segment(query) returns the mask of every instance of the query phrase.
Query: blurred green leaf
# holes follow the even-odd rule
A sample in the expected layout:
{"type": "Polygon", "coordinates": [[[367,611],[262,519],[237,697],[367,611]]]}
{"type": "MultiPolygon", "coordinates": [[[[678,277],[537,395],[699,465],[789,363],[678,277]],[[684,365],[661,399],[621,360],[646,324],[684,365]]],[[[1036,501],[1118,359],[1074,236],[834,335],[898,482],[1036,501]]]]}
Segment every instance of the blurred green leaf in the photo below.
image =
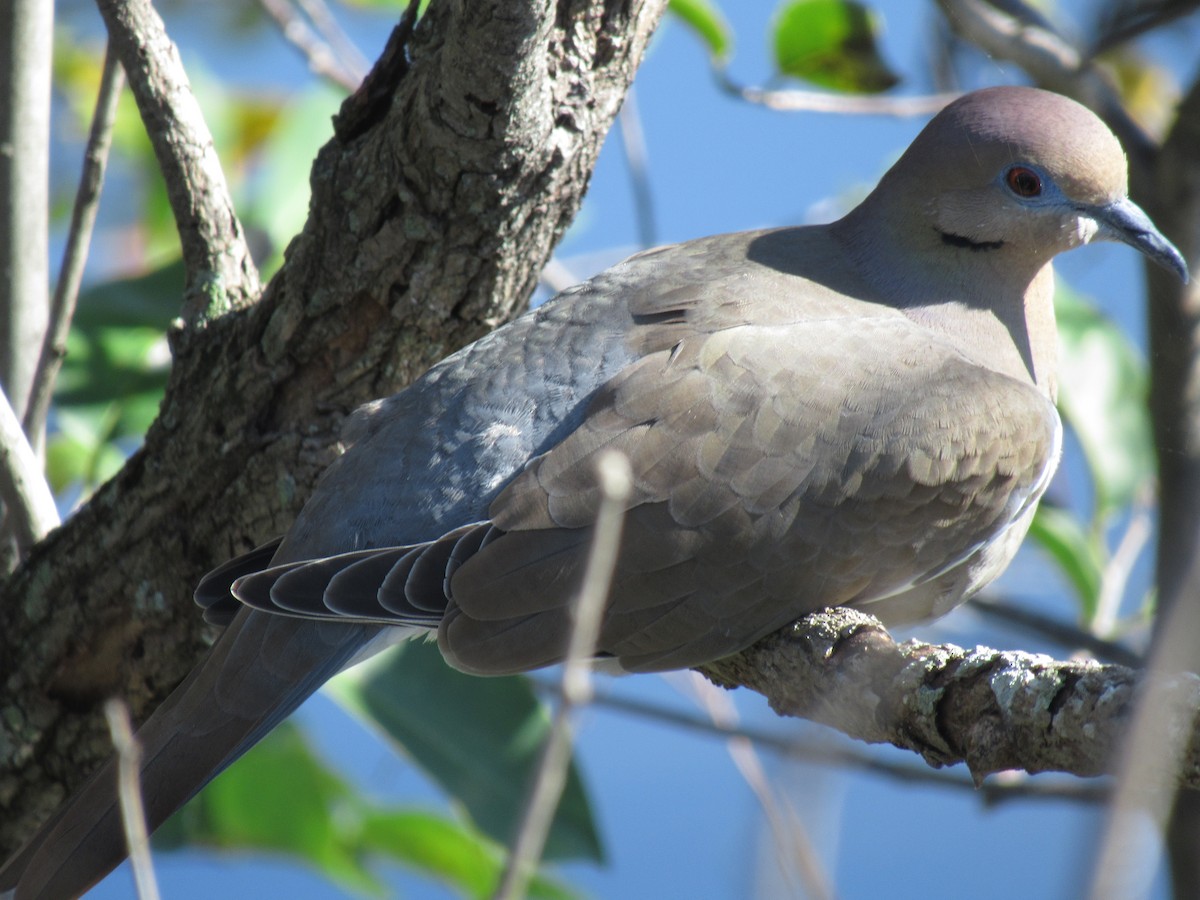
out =
{"type": "Polygon", "coordinates": [[[273,132],[262,142],[254,167],[255,173],[248,183],[247,202],[242,205],[243,217],[248,226],[258,228],[268,236],[274,252],[273,259],[264,260],[261,266],[263,277],[268,277],[282,261],[282,250],[301,229],[307,216],[310,195],[309,178],[313,162],[320,148],[332,135],[332,117],[344,97],[342,93],[323,82],[317,82],[305,89],[288,102],[274,121],[273,132]]]}
{"type": "Polygon", "coordinates": [[[714,64],[721,65],[727,62],[732,53],[732,30],[718,7],[710,0],[670,0],[668,10],[695,33],[707,46],[714,64]]]}
{"type": "Polygon", "coordinates": [[[1060,284],[1055,301],[1059,335],[1059,407],[1064,418],[1076,434],[1087,460],[1096,495],[1095,524],[1100,528],[1111,513],[1127,506],[1154,477],[1153,443],[1147,407],[1148,375],[1146,365],[1126,335],[1084,298],[1060,284]]]}
{"type": "MultiPolygon", "coordinates": [[[[475,678],[448,668],[435,646],[411,641],[342,674],[326,688],[336,700],[395,740],[405,753],[466,808],[476,826],[502,844],[510,840],[550,722],[525,678],[475,678]]],[[[585,858],[602,861],[603,850],[578,770],[573,765],[544,851],[546,859],[585,858]]]]}
{"type": "Polygon", "coordinates": [[[878,49],[877,38],[880,30],[877,16],[865,6],[852,0],[794,0],[781,9],[775,22],[774,47],[776,65],[780,72],[834,90],[855,93],[876,93],[894,86],[899,80],[883,60],[878,49]]]}
{"type": "Polygon", "coordinates": [[[1042,502],[1036,513],[1028,535],[1047,551],[1074,588],[1080,603],[1083,621],[1088,622],[1095,616],[1106,558],[1104,550],[1097,537],[1084,527],[1078,518],[1066,510],[1042,502]]]}
{"type": "Polygon", "coordinates": [[[177,310],[183,287],[183,264],[175,262],[143,276],[108,282],[82,292],[67,344],[67,354],[57,380],[47,450],[47,473],[53,489],[58,493],[78,483],[86,492],[113,475],[137,446],[157,414],[170,369],[170,356],[164,335],[177,310]]]}
{"type": "Polygon", "coordinates": [[[363,864],[363,855],[357,845],[363,810],[351,787],[329,769],[313,754],[297,727],[285,722],[217,778],[168,822],[155,841],[168,849],[184,843],[272,851],[292,855],[324,872],[327,876],[360,892],[382,894],[382,886],[363,864]]]}
{"type": "MultiPolygon", "coordinates": [[[[420,811],[375,812],[364,819],[363,845],[407,863],[415,869],[440,877],[446,883],[459,886],[467,896],[490,897],[502,874],[506,855],[499,846],[451,821],[420,811]]],[[[577,895],[561,884],[542,875],[535,875],[528,886],[527,896],[549,900],[569,900],[577,895]]]]}
{"type": "Polygon", "coordinates": [[[55,418],[55,430],[47,442],[46,471],[52,490],[59,494],[77,484],[86,490],[108,479],[120,469],[126,455],[117,444],[114,435],[120,415],[120,409],[117,403],[97,406],[57,410],[55,418]]]}
{"type": "MultiPolygon", "coordinates": [[[[177,848],[185,844],[273,852],[294,857],[354,892],[382,895],[384,887],[366,865],[372,856],[391,859],[454,888],[465,897],[487,897],[494,888],[504,865],[505,849],[466,827],[431,813],[377,806],[362,798],[349,783],[331,769],[311,750],[301,730],[286,721],[217,778],[155,834],[155,846],[160,850],[177,848]]],[[[565,900],[574,894],[545,876],[534,878],[529,895],[554,900],[565,900]]]]}
{"type": "Polygon", "coordinates": [[[56,387],[55,402],[60,407],[139,402],[143,405],[135,423],[124,419],[117,428],[122,435],[139,434],[138,426],[144,427],[144,403],[157,403],[165,387],[170,367],[170,358],[164,334],[176,314],[183,287],[183,264],[175,262],[147,275],[105,283],[81,293],[68,342],[68,351],[56,387]]]}

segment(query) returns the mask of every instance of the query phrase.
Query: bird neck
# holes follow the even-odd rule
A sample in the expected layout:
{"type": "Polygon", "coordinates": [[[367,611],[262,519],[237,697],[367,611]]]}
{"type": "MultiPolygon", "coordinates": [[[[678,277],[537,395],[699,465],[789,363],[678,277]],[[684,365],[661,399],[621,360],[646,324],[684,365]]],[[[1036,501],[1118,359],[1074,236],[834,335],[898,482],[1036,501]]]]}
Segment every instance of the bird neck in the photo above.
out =
{"type": "Polygon", "coordinates": [[[935,332],[966,357],[983,366],[1037,386],[1051,400],[1056,394],[1057,335],[1053,310],[1053,274],[1049,262],[1030,259],[1006,247],[973,247],[945,239],[922,215],[913,215],[911,207],[891,211],[868,201],[830,227],[876,302],[899,308],[909,319],[935,332]]]}

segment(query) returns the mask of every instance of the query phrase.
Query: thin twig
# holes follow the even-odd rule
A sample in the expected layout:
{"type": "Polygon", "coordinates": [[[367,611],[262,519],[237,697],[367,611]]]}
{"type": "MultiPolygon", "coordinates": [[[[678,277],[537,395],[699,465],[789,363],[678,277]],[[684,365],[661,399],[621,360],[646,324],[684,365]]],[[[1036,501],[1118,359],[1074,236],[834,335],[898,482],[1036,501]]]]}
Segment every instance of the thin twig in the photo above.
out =
{"type": "Polygon", "coordinates": [[[134,877],[136,892],[139,900],[158,900],[159,894],[150,848],[140,782],[141,748],[134,734],[127,706],[115,697],[105,703],[104,709],[117,759],[118,794],[124,831],[134,877]]]}
{"type": "Polygon", "coordinates": [[[60,523],[56,505],[37,458],[6,396],[0,389],[0,497],[4,502],[6,513],[5,527],[11,528],[16,541],[19,555],[23,558],[26,551],[60,523]]]}
{"type": "Polygon", "coordinates": [[[1110,635],[1116,627],[1118,611],[1134,566],[1153,533],[1153,524],[1149,509],[1144,505],[1139,503],[1134,506],[1130,521],[1104,570],[1092,623],[1092,630],[1099,635],[1110,635]]]}
{"type": "Polygon", "coordinates": [[[556,257],[550,257],[539,276],[539,281],[552,291],[558,293],[579,283],[578,279],[569,268],[556,257]]]}
{"type": "Polygon", "coordinates": [[[124,74],[110,42],[106,49],[97,99],[84,156],[81,176],[75,199],[61,266],[50,309],[50,320],[40,353],[23,424],[35,453],[41,453],[47,414],[57,375],[66,351],[66,343],[89,250],[105,174],[119,97],[124,84],[124,74]]]}
{"type": "Polygon", "coordinates": [[[370,68],[371,63],[337,21],[325,0],[297,0],[298,4],[304,11],[316,30],[330,47],[345,70],[360,84],[370,68]]]}
{"type": "Polygon", "coordinates": [[[357,89],[362,79],[361,73],[354,72],[344,65],[331,48],[299,14],[290,0],[259,0],[260,5],[276,23],[283,38],[299,51],[307,62],[311,72],[329,80],[348,91],[352,92],[357,89]]]}
{"type": "Polygon", "coordinates": [[[1144,165],[1154,152],[1153,142],[1128,113],[1111,82],[1068,41],[1052,30],[1044,18],[1036,15],[1024,20],[984,0],[937,0],[946,19],[955,32],[990,56],[1015,63],[1026,72],[1041,86],[1069,96],[1096,112],[1117,135],[1130,158],[1131,166],[1144,165]]]}
{"type": "MultiPolygon", "coordinates": [[[[150,0],[96,0],[110,35],[111,45],[120,58],[163,176],[180,240],[185,269],[185,292],[182,313],[185,325],[201,325],[234,309],[245,308],[257,301],[260,291],[258,276],[210,134],[177,52],[150,0]]],[[[177,342],[190,336],[192,328],[171,333],[177,342]]]]}
{"type": "MultiPolygon", "coordinates": [[[[776,844],[779,866],[791,888],[796,887],[794,875],[799,877],[805,896],[818,900],[831,900],[835,895],[831,882],[823,867],[808,830],[786,797],[777,798],[768,783],[765,771],[752,741],[745,736],[733,735],[726,741],[727,750],[735,765],[761,806],[776,844]]],[[[714,724],[728,728],[738,726],[737,712],[727,693],[718,689],[697,672],[691,671],[684,675],[687,691],[708,714],[714,724]]]]}
{"type": "Polygon", "coordinates": [[[648,171],[648,154],[636,97],[636,88],[630,87],[618,115],[622,145],[626,157],[635,204],[639,241],[641,248],[652,247],[658,243],[656,219],[648,171]]]}
{"type": "Polygon", "coordinates": [[[998,600],[986,595],[973,598],[969,607],[986,617],[1019,627],[1038,636],[1049,639],[1068,650],[1083,650],[1100,660],[1138,669],[1145,661],[1141,655],[1122,644],[1099,636],[1077,626],[1048,615],[1002,600],[998,600]]]}
{"type": "Polygon", "coordinates": [[[726,92],[745,101],[779,111],[799,111],[856,115],[883,115],[897,117],[912,117],[936,113],[959,96],[957,92],[915,96],[889,96],[845,95],[803,90],[775,90],[754,86],[741,85],[732,80],[722,69],[716,73],[719,86],[726,92]]]}
{"type": "Polygon", "coordinates": [[[1196,727],[1196,710],[1187,694],[1172,689],[1172,682],[1198,677],[1189,673],[1196,664],[1196,635],[1200,633],[1200,607],[1193,601],[1200,590],[1200,559],[1194,556],[1176,595],[1163,604],[1156,643],[1151,654],[1147,675],[1136,697],[1136,704],[1121,747],[1116,787],[1098,849],[1088,896],[1094,900],[1131,900],[1148,896],[1157,866],[1152,854],[1146,854],[1138,836],[1163,835],[1182,775],[1197,773],[1196,753],[1200,742],[1196,727]]]}
{"type": "MultiPolygon", "coordinates": [[[[718,738],[743,737],[766,749],[785,757],[809,763],[849,768],[904,784],[914,784],[968,792],[980,797],[985,805],[996,806],[1011,800],[1049,800],[1093,804],[1105,802],[1111,794],[1107,781],[1040,777],[1001,780],[991,779],[978,786],[969,778],[948,769],[933,770],[927,767],[888,761],[877,754],[847,743],[840,744],[803,739],[771,729],[759,728],[741,723],[733,727],[715,723],[709,718],[629,697],[600,692],[594,695],[590,704],[718,738]]],[[[542,694],[559,696],[559,685],[531,676],[532,686],[542,694]]]]}
{"type": "Polygon", "coordinates": [[[615,567],[627,500],[633,485],[628,459],[618,452],[610,451],[601,456],[598,464],[601,498],[582,586],[572,605],[573,628],[563,665],[560,700],[525,804],[517,833],[500,882],[494,896],[498,900],[511,900],[524,896],[527,883],[540,857],[565,781],[570,758],[571,720],[575,708],[589,702],[592,696],[591,669],[599,635],[599,630],[615,567]]]}

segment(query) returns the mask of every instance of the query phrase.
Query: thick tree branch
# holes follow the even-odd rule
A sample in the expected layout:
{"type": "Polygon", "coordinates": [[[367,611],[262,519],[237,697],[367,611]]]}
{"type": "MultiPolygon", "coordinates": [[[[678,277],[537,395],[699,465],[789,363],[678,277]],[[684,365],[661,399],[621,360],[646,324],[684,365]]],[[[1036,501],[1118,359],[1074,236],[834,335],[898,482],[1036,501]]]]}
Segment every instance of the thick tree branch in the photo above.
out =
{"type": "MultiPolygon", "coordinates": [[[[1089,661],[1056,661],[1043,655],[920,643],[914,640],[898,645],[875,618],[852,609],[833,609],[815,613],[739,654],[703,667],[700,671],[722,687],[744,686],[765,695],[776,712],[818,721],[862,741],[891,744],[918,753],[933,767],[965,762],[976,781],[1002,770],[1059,771],[1089,777],[1113,771],[1116,748],[1125,734],[1142,681],[1133,669],[1089,661]]],[[[1182,786],[1200,787],[1200,746],[1193,723],[1200,712],[1200,677],[1189,673],[1159,680],[1154,686],[1178,708],[1187,710],[1192,722],[1175,722],[1172,727],[1190,729],[1192,737],[1181,765],[1171,776],[1182,786]]]]}
{"type": "Polygon", "coordinates": [[[185,323],[203,322],[255,302],[259,292],[258,274],[248,250],[212,139],[179,58],[178,52],[149,0],[97,0],[107,27],[111,45],[122,62],[164,178],[179,234],[186,274],[182,313],[185,323]]]}
{"type": "MultiPolygon", "coordinates": [[[[0,616],[0,844],[11,847],[111,750],[98,703],[115,692],[142,718],[189,670],[207,642],[189,594],[200,575],[215,564],[284,530],[335,452],[342,416],[364,401],[393,393],[446,353],[484,333],[524,305],[553,246],[578,208],[603,137],[614,117],[666,0],[481,0],[433,3],[400,52],[406,64],[375,71],[370,115],[324,147],[313,166],[310,218],[258,305],[243,307],[241,258],[221,241],[237,239],[228,205],[186,196],[178,207],[219,222],[181,222],[202,265],[231,278],[222,314],[180,345],[161,411],[142,448],[115,479],[39,546],[6,586],[0,616]]],[[[122,51],[133,84],[163,66],[142,56],[174,53],[158,41],[122,51]]],[[[212,152],[191,133],[164,165],[173,169],[212,152]]],[[[148,91],[169,108],[183,99],[160,87],[148,91]]],[[[168,127],[153,104],[142,107],[154,130],[168,127]]],[[[202,185],[185,171],[174,177],[194,192],[202,185]]],[[[106,0],[110,18],[125,15],[125,5],[106,0]]]]}

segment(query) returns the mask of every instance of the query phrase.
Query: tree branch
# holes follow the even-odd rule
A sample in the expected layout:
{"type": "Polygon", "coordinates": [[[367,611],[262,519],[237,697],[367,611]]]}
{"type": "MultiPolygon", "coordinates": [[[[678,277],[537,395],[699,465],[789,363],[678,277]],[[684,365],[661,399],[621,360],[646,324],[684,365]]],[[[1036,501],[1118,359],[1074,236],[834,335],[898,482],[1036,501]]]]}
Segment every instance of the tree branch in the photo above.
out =
{"type": "Polygon", "coordinates": [[[0,0],[0,384],[19,419],[23,416],[47,320],[49,268],[48,246],[51,74],[53,35],[53,5],[39,0],[0,0]]]}
{"type": "Polygon", "coordinates": [[[46,420],[57,375],[66,352],[66,344],[86,263],[106,168],[113,126],[124,78],[110,43],[106,49],[95,111],[93,117],[61,267],[51,303],[49,324],[42,345],[23,423],[36,452],[42,442],[46,420]]]}
{"type": "Polygon", "coordinates": [[[42,467],[5,395],[0,390],[0,498],[4,503],[7,523],[16,539],[18,550],[22,555],[60,523],[56,504],[42,471],[42,467]]]}
{"type": "MultiPolygon", "coordinates": [[[[450,351],[479,336],[523,307],[555,242],[577,211],[597,154],[666,0],[479,0],[471,4],[433,3],[399,52],[406,65],[372,73],[370,114],[322,149],[314,165],[309,219],[259,303],[245,308],[233,293],[228,314],[212,319],[179,347],[159,417],[124,470],[39,546],[4,588],[0,633],[0,845],[13,846],[110,752],[100,702],[118,693],[139,720],[179,682],[205,648],[205,632],[190,598],[192,585],[212,566],[285,530],[336,451],[343,415],[364,401],[392,394],[450,351]]],[[[179,207],[226,223],[186,223],[201,262],[226,249],[217,235],[239,242],[225,204],[186,196],[179,207]]],[[[182,167],[195,143],[162,139],[171,169],[182,167]]],[[[127,45],[122,53],[133,87],[137,50],[127,45]]],[[[161,35],[142,54],[174,53],[161,35]]],[[[141,87],[168,107],[180,97],[141,87]]],[[[112,16],[124,15],[115,0],[104,0],[112,16]]],[[[166,128],[149,103],[152,128],[166,128]]],[[[180,175],[186,191],[203,183],[180,175]]],[[[222,258],[240,275],[233,252],[222,258]]],[[[163,61],[138,65],[159,72],[163,61]]]]}
{"type": "Polygon", "coordinates": [[[1041,87],[1069,96],[1096,112],[1117,135],[1130,158],[1130,166],[1145,165],[1155,150],[1153,142],[1127,112],[1112,83],[1073,46],[1046,25],[1039,15],[1026,22],[986,0],[937,0],[952,29],[964,39],[992,57],[1013,62],[1022,69],[1041,87]]]}
{"type": "MultiPolygon", "coordinates": [[[[988,774],[1010,769],[1066,772],[1086,777],[1113,771],[1115,751],[1128,726],[1141,679],[1132,669],[1089,661],[1057,661],[1042,655],[910,642],[897,644],[876,619],[857,610],[833,609],[815,613],[744,652],[701,668],[706,676],[724,687],[744,686],[765,695],[776,713],[801,717],[829,725],[855,739],[913,750],[935,767],[965,762],[977,784],[988,774]]],[[[1159,680],[1154,687],[1191,715],[1193,724],[1174,722],[1173,727],[1191,728],[1193,736],[1180,768],[1172,775],[1181,786],[1200,787],[1200,741],[1196,741],[1194,721],[1200,710],[1200,677],[1189,673],[1159,680]]]]}
{"type": "Polygon", "coordinates": [[[178,229],[186,273],[182,318],[187,324],[204,323],[231,310],[243,308],[258,299],[259,277],[247,247],[212,139],[179,58],[178,52],[149,0],[98,0],[97,4],[108,28],[111,45],[121,60],[166,183],[167,192],[178,229]]]}

